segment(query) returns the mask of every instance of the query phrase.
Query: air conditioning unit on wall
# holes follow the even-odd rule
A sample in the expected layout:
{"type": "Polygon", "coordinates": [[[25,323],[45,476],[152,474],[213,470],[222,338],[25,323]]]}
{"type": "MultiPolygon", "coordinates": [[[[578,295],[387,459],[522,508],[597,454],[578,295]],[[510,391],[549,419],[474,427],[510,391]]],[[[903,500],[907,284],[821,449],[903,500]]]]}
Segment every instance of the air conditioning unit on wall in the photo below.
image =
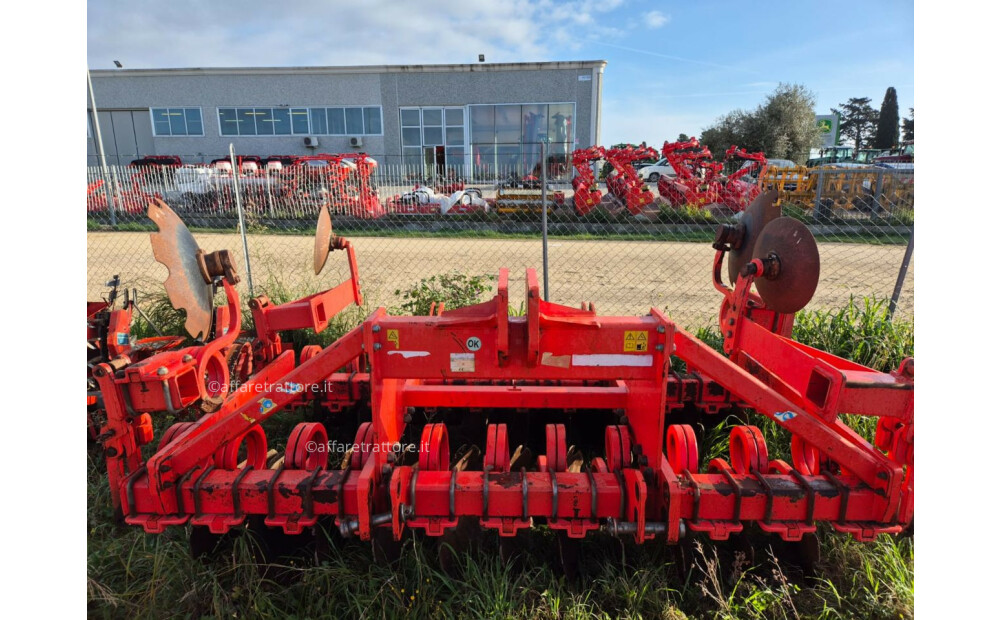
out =
{"type": "Polygon", "coordinates": [[[309,136],[304,138],[304,146],[311,148],[317,148],[319,145],[319,141],[318,137],[309,136]]]}
{"type": "Polygon", "coordinates": [[[362,137],[358,136],[351,136],[349,142],[351,147],[363,147],[363,141],[362,137]]]}

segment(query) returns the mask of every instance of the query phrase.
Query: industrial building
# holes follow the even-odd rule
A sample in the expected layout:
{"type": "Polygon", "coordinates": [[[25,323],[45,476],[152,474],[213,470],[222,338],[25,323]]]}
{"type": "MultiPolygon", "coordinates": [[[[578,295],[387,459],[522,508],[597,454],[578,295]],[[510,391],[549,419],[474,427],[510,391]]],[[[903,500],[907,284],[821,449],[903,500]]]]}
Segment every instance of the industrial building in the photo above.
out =
{"type": "MultiPolygon", "coordinates": [[[[141,69],[93,70],[91,75],[104,152],[108,163],[123,165],[146,155],[179,155],[185,163],[202,163],[228,154],[231,142],[238,154],[259,156],[365,152],[383,164],[470,166],[485,169],[530,171],[539,161],[542,141],[551,155],[567,155],[576,149],[600,143],[601,88],[605,61],[570,61],[566,62],[329,67],[141,69]]],[[[88,95],[88,165],[100,164],[88,95]]]]}

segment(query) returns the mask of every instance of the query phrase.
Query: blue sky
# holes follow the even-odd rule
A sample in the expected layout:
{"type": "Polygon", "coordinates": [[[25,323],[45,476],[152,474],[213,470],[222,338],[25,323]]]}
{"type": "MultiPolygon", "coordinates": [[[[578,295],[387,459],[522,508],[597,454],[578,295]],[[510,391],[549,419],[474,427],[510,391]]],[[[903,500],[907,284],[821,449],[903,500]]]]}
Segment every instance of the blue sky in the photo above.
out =
{"type": "Polygon", "coordinates": [[[109,69],[116,58],[127,68],[459,63],[472,62],[483,52],[489,62],[514,62],[607,59],[604,82],[602,143],[643,141],[656,146],[682,132],[694,136],[720,116],[734,109],[755,107],[781,82],[803,84],[815,94],[819,114],[852,97],[869,97],[877,109],[889,85],[897,89],[901,118],[913,107],[914,45],[913,3],[896,1],[820,3],[801,2],[652,2],[637,0],[516,0],[508,2],[485,0],[425,0],[421,2],[292,0],[243,10],[227,3],[181,0],[152,4],[118,0],[88,1],[88,67],[109,69]]]}

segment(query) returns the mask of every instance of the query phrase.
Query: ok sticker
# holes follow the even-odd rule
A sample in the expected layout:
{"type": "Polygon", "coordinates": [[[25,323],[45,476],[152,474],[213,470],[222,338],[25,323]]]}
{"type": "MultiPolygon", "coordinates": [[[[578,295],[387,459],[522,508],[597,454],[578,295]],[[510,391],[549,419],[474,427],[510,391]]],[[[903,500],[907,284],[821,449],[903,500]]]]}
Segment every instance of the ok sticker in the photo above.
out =
{"type": "Polygon", "coordinates": [[[466,342],[466,346],[469,351],[476,351],[480,350],[482,346],[482,342],[480,338],[476,337],[469,337],[466,342]]]}

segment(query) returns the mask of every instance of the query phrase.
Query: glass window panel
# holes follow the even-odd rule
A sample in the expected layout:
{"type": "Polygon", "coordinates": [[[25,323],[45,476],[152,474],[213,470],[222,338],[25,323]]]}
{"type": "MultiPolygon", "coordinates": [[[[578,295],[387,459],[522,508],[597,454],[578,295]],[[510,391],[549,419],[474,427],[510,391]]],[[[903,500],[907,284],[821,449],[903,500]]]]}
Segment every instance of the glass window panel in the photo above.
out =
{"type": "Polygon", "coordinates": [[[338,108],[328,108],[328,114],[330,133],[334,135],[345,135],[346,131],[344,116],[344,108],[338,108]]]}
{"type": "Polygon", "coordinates": [[[168,110],[170,122],[170,134],[180,136],[187,135],[184,117],[184,110],[179,108],[172,108],[168,110]]]}
{"type": "Polygon", "coordinates": [[[245,136],[256,135],[254,110],[251,108],[239,108],[237,111],[237,117],[238,135],[245,136]]]}
{"type": "Polygon", "coordinates": [[[402,146],[421,146],[421,133],[419,128],[405,127],[401,129],[402,133],[402,146]]]}
{"type": "Polygon", "coordinates": [[[527,171],[523,170],[521,163],[522,163],[520,145],[504,145],[496,147],[496,156],[498,173],[505,176],[515,172],[521,175],[525,175],[527,171]]]}
{"type": "Polygon", "coordinates": [[[493,143],[495,137],[494,128],[494,106],[488,105],[470,106],[470,131],[472,141],[478,143],[493,143]]]}
{"type": "Polygon", "coordinates": [[[274,121],[271,108],[256,108],[254,111],[256,122],[256,127],[257,135],[274,135],[275,132],[274,121]]]}
{"type": "Polygon", "coordinates": [[[276,108],[272,110],[274,133],[276,135],[291,135],[291,125],[290,110],[286,108],[276,108]]]}
{"type": "Polygon", "coordinates": [[[421,148],[403,148],[403,164],[409,168],[415,168],[417,169],[422,168],[423,158],[421,148]]]}
{"type": "Polygon", "coordinates": [[[217,111],[219,112],[220,126],[221,134],[224,136],[233,136],[238,135],[238,125],[236,108],[221,108],[217,111]]]}
{"type": "Polygon", "coordinates": [[[450,108],[445,110],[445,118],[447,126],[464,126],[464,110],[460,108],[450,108]]]}
{"type": "Polygon", "coordinates": [[[363,115],[362,108],[345,108],[346,124],[347,134],[352,135],[364,133],[363,115]]]}
{"type": "Polygon", "coordinates": [[[303,108],[293,108],[291,111],[291,116],[292,134],[309,134],[309,115],[307,109],[303,108]]]}
{"type": "Polygon", "coordinates": [[[160,136],[170,136],[170,125],[168,113],[167,109],[153,109],[152,113],[155,135],[160,136]]]}
{"type": "Polygon", "coordinates": [[[522,106],[522,142],[526,144],[531,143],[539,143],[547,134],[547,106],[543,104],[541,105],[526,105],[522,106]]]}
{"type": "Polygon", "coordinates": [[[433,145],[438,145],[442,144],[442,131],[441,127],[427,127],[425,126],[423,130],[423,143],[428,146],[433,145]]]}
{"type": "Polygon", "coordinates": [[[311,128],[312,133],[319,135],[324,135],[328,133],[327,116],[325,108],[310,108],[311,128]]]}
{"type": "Polygon", "coordinates": [[[401,126],[408,127],[420,127],[420,111],[417,109],[403,109],[400,111],[401,115],[401,126]]]}
{"type": "Polygon", "coordinates": [[[381,109],[377,107],[366,107],[364,110],[364,134],[377,135],[382,133],[381,120],[381,109]]]}
{"type": "Polygon", "coordinates": [[[446,150],[446,165],[450,167],[459,167],[464,165],[464,149],[460,147],[448,147],[446,150]]]}
{"type": "Polygon", "coordinates": [[[185,116],[187,127],[187,135],[202,135],[203,133],[201,110],[194,108],[185,109],[185,116]]]}
{"type": "Polygon", "coordinates": [[[495,133],[497,144],[517,145],[520,143],[521,127],[521,105],[497,105],[495,108],[495,133]]]}
{"type": "Polygon", "coordinates": [[[439,108],[430,108],[426,109],[423,109],[423,122],[424,126],[438,126],[442,125],[442,110],[439,108]]]}
{"type": "Polygon", "coordinates": [[[446,130],[446,145],[464,145],[464,127],[448,127],[446,130]]]}
{"type": "Polygon", "coordinates": [[[564,149],[573,144],[575,129],[573,115],[574,117],[574,104],[550,104],[548,112],[548,135],[550,143],[556,145],[560,145],[564,149]]]}

